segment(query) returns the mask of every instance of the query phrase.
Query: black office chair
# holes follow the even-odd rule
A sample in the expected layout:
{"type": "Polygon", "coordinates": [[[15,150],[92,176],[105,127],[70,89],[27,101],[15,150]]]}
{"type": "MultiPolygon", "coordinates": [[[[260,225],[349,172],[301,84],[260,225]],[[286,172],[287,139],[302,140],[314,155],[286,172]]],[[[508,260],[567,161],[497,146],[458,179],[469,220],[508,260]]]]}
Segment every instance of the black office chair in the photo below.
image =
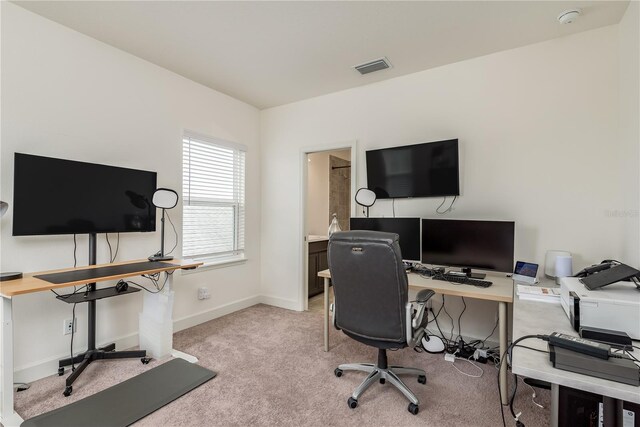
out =
{"type": "Polygon", "coordinates": [[[387,380],[402,392],[409,401],[408,411],[415,415],[419,410],[419,400],[414,394],[400,379],[398,375],[415,375],[422,384],[426,384],[426,374],[422,369],[388,366],[386,350],[415,346],[423,338],[427,321],[425,310],[426,302],[434,295],[434,291],[426,289],[420,291],[416,298],[416,308],[408,299],[408,283],[396,234],[370,231],[335,232],[330,238],[328,248],[328,261],[335,294],[335,301],[332,308],[334,326],[350,337],[367,345],[378,348],[378,361],[376,365],[369,363],[343,364],[334,370],[338,378],[347,370],[363,371],[369,374],[347,401],[351,409],[357,408],[359,396],[377,380],[384,384],[387,380]]]}

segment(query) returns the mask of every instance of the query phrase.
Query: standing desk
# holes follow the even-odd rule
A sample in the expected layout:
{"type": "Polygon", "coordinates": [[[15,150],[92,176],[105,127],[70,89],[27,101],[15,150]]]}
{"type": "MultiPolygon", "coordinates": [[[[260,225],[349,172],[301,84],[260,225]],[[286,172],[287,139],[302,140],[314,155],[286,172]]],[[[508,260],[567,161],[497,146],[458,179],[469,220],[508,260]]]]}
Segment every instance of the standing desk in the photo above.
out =
{"type": "MultiPolygon", "coordinates": [[[[439,294],[451,296],[457,296],[498,302],[500,355],[504,354],[508,346],[507,325],[508,318],[507,309],[507,304],[513,302],[513,280],[502,275],[494,274],[487,274],[485,280],[493,282],[491,286],[487,288],[476,287],[471,285],[457,284],[423,277],[415,273],[408,273],[408,287],[416,290],[425,289],[430,289],[439,294]]],[[[318,276],[324,278],[324,350],[329,352],[329,288],[331,276],[329,269],[319,272],[318,276]]],[[[500,367],[500,387],[503,405],[508,404],[507,381],[507,366],[503,362],[500,367]]]]}
{"type": "MultiPolygon", "coordinates": [[[[25,274],[23,278],[4,282],[0,282],[0,296],[2,300],[2,324],[0,330],[0,421],[5,427],[19,426],[23,420],[14,410],[14,395],[13,391],[14,373],[13,346],[13,312],[12,301],[16,296],[97,282],[116,280],[146,274],[151,274],[163,272],[172,272],[178,269],[191,269],[199,267],[203,263],[177,260],[164,261],[168,266],[107,276],[93,277],[89,279],[58,283],[51,283],[34,276],[55,273],[61,273],[144,262],[148,260],[136,260],[109,264],[105,264],[25,274]]],[[[174,357],[180,357],[192,362],[197,362],[196,358],[173,349],[171,353],[174,357]]],[[[172,284],[172,276],[169,275],[162,292],[170,292],[172,284]]]]}
{"type": "MultiPolygon", "coordinates": [[[[551,383],[552,389],[551,426],[558,426],[559,386],[582,390],[605,396],[604,408],[605,422],[605,427],[607,427],[610,413],[622,401],[626,401],[640,404],[640,388],[630,385],[554,368],[549,359],[549,355],[523,348],[515,347],[512,351],[512,373],[526,377],[541,380],[551,383]]],[[[557,332],[574,336],[578,336],[577,332],[572,328],[568,318],[560,304],[526,300],[521,300],[516,297],[513,303],[513,340],[525,335],[546,334],[557,332]]],[[[539,350],[548,351],[547,342],[537,339],[522,340],[522,344],[539,350]]]]}

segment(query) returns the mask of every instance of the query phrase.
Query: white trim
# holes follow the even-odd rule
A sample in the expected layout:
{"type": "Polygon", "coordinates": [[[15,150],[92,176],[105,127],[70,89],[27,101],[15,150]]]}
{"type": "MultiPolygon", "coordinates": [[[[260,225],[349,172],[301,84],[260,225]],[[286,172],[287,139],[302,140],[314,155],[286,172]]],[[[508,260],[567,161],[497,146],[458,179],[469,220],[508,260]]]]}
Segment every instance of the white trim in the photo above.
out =
{"type": "Polygon", "coordinates": [[[306,240],[307,230],[307,226],[306,222],[307,214],[306,203],[307,197],[308,162],[307,155],[311,153],[350,149],[351,159],[351,216],[356,216],[356,205],[354,199],[357,187],[357,140],[348,141],[309,147],[304,147],[300,149],[300,174],[301,178],[300,189],[300,210],[301,214],[299,236],[299,246],[298,253],[302,255],[298,267],[299,285],[297,295],[297,311],[304,311],[308,310],[308,288],[307,284],[308,272],[308,248],[306,240]]]}
{"type": "Polygon", "coordinates": [[[297,311],[304,311],[304,309],[301,309],[297,300],[265,295],[261,295],[259,298],[261,303],[272,306],[290,310],[297,311]]]}
{"type": "Polygon", "coordinates": [[[213,137],[193,131],[184,128],[183,133],[183,139],[188,138],[226,147],[246,152],[248,151],[248,147],[243,144],[231,141],[224,140],[219,138],[213,137]]]}
{"type": "Polygon", "coordinates": [[[173,321],[174,327],[174,333],[183,330],[190,328],[209,321],[255,305],[261,302],[260,296],[252,296],[238,300],[210,309],[204,310],[200,312],[188,315],[180,318],[173,321]]]}
{"type": "Polygon", "coordinates": [[[242,257],[232,257],[223,259],[203,260],[193,260],[196,262],[202,261],[204,264],[198,268],[190,270],[180,270],[182,275],[187,275],[199,273],[204,272],[210,270],[229,267],[246,263],[248,260],[248,258],[242,257]]]}

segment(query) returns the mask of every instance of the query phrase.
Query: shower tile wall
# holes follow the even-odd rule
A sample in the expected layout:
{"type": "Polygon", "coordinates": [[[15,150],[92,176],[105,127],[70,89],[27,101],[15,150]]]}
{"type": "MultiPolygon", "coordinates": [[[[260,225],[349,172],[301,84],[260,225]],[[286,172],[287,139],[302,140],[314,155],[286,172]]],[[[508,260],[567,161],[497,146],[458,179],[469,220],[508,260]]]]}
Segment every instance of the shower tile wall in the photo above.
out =
{"type": "Polygon", "coordinates": [[[329,216],[327,224],[332,220],[333,213],[337,214],[338,220],[340,227],[343,231],[349,230],[350,207],[351,193],[350,195],[351,185],[351,172],[350,167],[350,162],[334,156],[329,156],[329,216]]]}

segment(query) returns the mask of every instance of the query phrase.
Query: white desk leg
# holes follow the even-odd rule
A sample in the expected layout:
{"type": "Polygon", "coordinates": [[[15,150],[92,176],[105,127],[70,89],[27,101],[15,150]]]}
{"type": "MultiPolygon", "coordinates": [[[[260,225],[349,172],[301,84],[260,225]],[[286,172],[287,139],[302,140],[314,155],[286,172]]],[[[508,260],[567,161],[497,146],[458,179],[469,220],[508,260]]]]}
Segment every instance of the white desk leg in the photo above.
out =
{"type": "Polygon", "coordinates": [[[18,426],[24,421],[14,410],[14,402],[13,383],[14,375],[13,352],[13,333],[12,310],[12,298],[2,298],[2,323],[0,341],[1,352],[0,369],[0,422],[6,427],[18,426]]]}
{"type": "Polygon", "coordinates": [[[558,427],[559,419],[558,421],[559,415],[559,385],[552,382],[551,387],[551,411],[550,415],[551,417],[551,421],[550,425],[553,427],[558,427]]]}
{"type": "MultiPolygon", "coordinates": [[[[503,302],[499,302],[498,308],[499,324],[499,330],[500,352],[501,357],[506,357],[505,353],[508,347],[507,322],[507,303],[503,302]]],[[[501,360],[500,367],[500,384],[499,384],[503,405],[507,405],[508,403],[507,371],[507,365],[506,360],[501,360]]]]}
{"type": "MultiPolygon", "coordinates": [[[[172,348],[170,352],[171,356],[175,358],[180,358],[185,360],[191,363],[197,363],[198,361],[197,357],[188,354],[172,348]]],[[[169,293],[171,290],[173,282],[173,274],[168,274],[167,281],[163,290],[163,292],[169,293]]],[[[173,335],[173,328],[172,326],[171,331],[173,335]]],[[[173,337],[170,338],[173,340],[173,337]]],[[[175,270],[174,273],[175,275],[175,270]]]]}
{"type": "Polygon", "coordinates": [[[324,351],[329,351],[329,283],[330,283],[328,278],[324,278],[324,351]]]}

